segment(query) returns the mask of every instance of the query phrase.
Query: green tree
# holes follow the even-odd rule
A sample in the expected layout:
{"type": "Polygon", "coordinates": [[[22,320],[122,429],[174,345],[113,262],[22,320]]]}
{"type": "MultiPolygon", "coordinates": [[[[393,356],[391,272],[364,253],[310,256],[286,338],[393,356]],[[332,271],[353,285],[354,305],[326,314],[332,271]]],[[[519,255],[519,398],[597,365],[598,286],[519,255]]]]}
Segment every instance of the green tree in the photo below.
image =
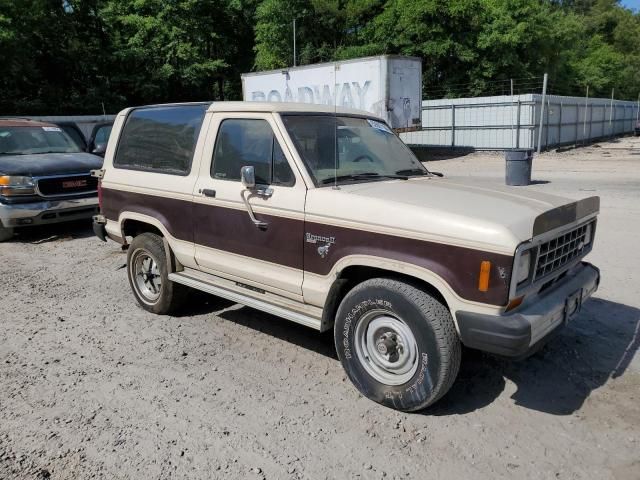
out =
{"type": "MultiPolygon", "coordinates": [[[[494,85],[507,85],[510,78],[541,78],[543,72],[550,73],[551,93],[564,94],[582,92],[588,84],[593,95],[608,96],[614,87],[618,98],[637,98],[640,73],[640,16],[614,0],[173,0],[0,0],[0,114],[43,114],[86,113],[113,112],[130,105],[158,102],[241,98],[240,74],[252,70],[281,68],[293,65],[292,19],[297,21],[297,63],[303,64],[381,54],[415,55],[423,59],[424,94],[432,97],[501,93],[494,85]]],[[[534,91],[540,81],[523,85],[534,91]]]]}
{"type": "Polygon", "coordinates": [[[123,0],[107,2],[101,13],[111,33],[113,60],[116,67],[112,82],[118,90],[127,90],[129,99],[142,103],[171,99],[177,101],[212,99],[222,99],[233,94],[241,71],[251,66],[253,35],[250,25],[252,1],[184,0],[169,2],[161,0],[123,0]]]}
{"type": "Polygon", "coordinates": [[[0,63],[3,67],[3,73],[0,77],[0,113],[28,114],[59,112],[82,112],[96,109],[96,98],[103,98],[109,95],[107,88],[103,88],[102,76],[104,72],[101,44],[104,39],[101,23],[96,14],[96,2],[91,0],[64,3],[50,0],[0,0],[0,63]]]}

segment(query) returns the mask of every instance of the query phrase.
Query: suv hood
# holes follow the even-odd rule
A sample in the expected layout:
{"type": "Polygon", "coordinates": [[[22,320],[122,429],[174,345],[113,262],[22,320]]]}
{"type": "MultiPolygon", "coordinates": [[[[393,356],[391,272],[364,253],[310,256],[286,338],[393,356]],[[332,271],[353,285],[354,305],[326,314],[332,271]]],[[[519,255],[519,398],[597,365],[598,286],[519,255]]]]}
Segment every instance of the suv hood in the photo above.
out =
{"type": "Polygon", "coordinates": [[[0,155],[0,174],[7,175],[42,176],[71,174],[88,172],[93,169],[98,169],[102,168],[103,159],[97,156],[87,153],[82,152],[78,153],[60,153],[38,154],[14,155],[0,155]]]}
{"type": "Polygon", "coordinates": [[[540,225],[540,218],[553,217],[557,227],[558,215],[544,214],[551,211],[562,211],[557,207],[577,205],[574,200],[524,189],[489,184],[477,179],[455,179],[432,177],[415,177],[408,180],[382,181],[340,186],[339,190],[320,188],[310,191],[307,198],[307,215],[327,217],[327,223],[332,223],[330,218],[362,226],[398,235],[413,232],[419,237],[436,241],[450,243],[504,253],[512,254],[519,243],[531,239],[534,235],[534,225],[540,225]]]}

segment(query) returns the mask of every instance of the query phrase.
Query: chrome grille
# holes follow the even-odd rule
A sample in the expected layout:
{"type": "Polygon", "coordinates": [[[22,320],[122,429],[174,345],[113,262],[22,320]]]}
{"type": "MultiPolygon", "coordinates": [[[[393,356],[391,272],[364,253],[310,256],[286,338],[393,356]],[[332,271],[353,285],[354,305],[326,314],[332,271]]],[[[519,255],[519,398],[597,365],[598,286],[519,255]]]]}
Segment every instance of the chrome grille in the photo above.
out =
{"type": "Polygon", "coordinates": [[[37,178],[37,190],[40,195],[44,197],[53,197],[69,195],[75,195],[92,193],[97,191],[97,187],[98,179],[93,177],[90,174],[82,175],[57,176],[51,177],[37,178]]]}
{"type": "Polygon", "coordinates": [[[535,274],[534,281],[548,275],[563,267],[573,260],[586,254],[590,249],[591,244],[593,240],[593,222],[579,226],[540,245],[535,270],[535,274]],[[590,239],[586,239],[587,229],[591,230],[590,239]]]}

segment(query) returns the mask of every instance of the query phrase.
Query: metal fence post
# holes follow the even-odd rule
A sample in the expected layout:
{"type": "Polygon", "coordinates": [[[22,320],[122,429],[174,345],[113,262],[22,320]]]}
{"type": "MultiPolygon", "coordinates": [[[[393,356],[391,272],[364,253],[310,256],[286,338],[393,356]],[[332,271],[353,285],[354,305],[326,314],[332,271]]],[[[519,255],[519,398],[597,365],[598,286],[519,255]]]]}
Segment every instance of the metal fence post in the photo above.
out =
{"type": "Polygon", "coordinates": [[[559,110],[558,129],[558,142],[557,140],[558,145],[562,145],[562,126],[563,106],[563,102],[561,99],[559,106],[559,110]]]}
{"type": "Polygon", "coordinates": [[[579,122],[579,107],[580,109],[579,103],[575,103],[576,111],[575,132],[575,138],[574,145],[575,147],[578,143],[579,122]]]}
{"type": "Polygon", "coordinates": [[[519,144],[520,136],[519,138],[521,119],[521,101],[519,97],[517,102],[517,106],[516,133],[516,148],[519,148],[519,144]]]}
{"type": "Polygon", "coordinates": [[[543,79],[543,89],[541,103],[541,107],[539,127],[538,135],[537,150],[538,155],[541,151],[541,147],[542,135],[544,116],[544,106],[546,98],[548,75],[549,74],[545,73],[543,79]]]}
{"type": "Polygon", "coordinates": [[[514,132],[514,121],[513,114],[514,114],[513,110],[514,96],[513,79],[511,79],[510,82],[510,93],[511,97],[510,116],[511,117],[510,144],[511,148],[514,148],[514,140],[513,136],[514,132]]]}
{"type": "Polygon", "coordinates": [[[455,104],[452,104],[451,107],[451,147],[455,147],[455,104]]]}
{"type": "Polygon", "coordinates": [[[549,135],[550,115],[551,111],[549,99],[547,98],[546,120],[545,137],[545,148],[546,150],[549,146],[549,135]]]}
{"type": "Polygon", "coordinates": [[[613,125],[612,121],[613,117],[613,104],[614,94],[614,90],[612,87],[611,100],[610,105],[609,120],[610,136],[612,137],[614,134],[613,129],[613,125]]]}
{"type": "Polygon", "coordinates": [[[589,92],[589,88],[588,84],[586,89],[585,104],[584,120],[583,127],[583,136],[582,140],[584,145],[586,142],[586,128],[587,118],[588,104],[589,92]]]}
{"type": "Polygon", "coordinates": [[[592,135],[593,116],[593,104],[590,109],[589,120],[589,137],[588,135],[589,141],[591,141],[592,135]]]}
{"type": "Polygon", "coordinates": [[[297,63],[297,59],[296,38],[296,20],[294,17],[293,22],[293,66],[296,67],[297,63]]]}

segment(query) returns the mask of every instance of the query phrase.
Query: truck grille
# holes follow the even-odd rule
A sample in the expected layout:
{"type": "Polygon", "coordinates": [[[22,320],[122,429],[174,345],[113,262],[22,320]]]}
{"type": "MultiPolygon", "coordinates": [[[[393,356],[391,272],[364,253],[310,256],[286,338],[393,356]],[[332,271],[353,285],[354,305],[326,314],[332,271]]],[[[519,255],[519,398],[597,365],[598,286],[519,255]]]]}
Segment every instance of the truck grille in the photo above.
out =
{"type": "Polygon", "coordinates": [[[84,175],[78,175],[44,178],[37,179],[37,190],[42,197],[73,195],[96,192],[97,190],[98,179],[88,174],[84,175]]]}
{"type": "Polygon", "coordinates": [[[566,265],[574,259],[584,256],[590,249],[592,244],[594,231],[594,222],[582,225],[540,245],[535,270],[535,274],[534,281],[552,273],[566,265]],[[590,230],[590,238],[586,238],[588,230],[590,230]]]}

